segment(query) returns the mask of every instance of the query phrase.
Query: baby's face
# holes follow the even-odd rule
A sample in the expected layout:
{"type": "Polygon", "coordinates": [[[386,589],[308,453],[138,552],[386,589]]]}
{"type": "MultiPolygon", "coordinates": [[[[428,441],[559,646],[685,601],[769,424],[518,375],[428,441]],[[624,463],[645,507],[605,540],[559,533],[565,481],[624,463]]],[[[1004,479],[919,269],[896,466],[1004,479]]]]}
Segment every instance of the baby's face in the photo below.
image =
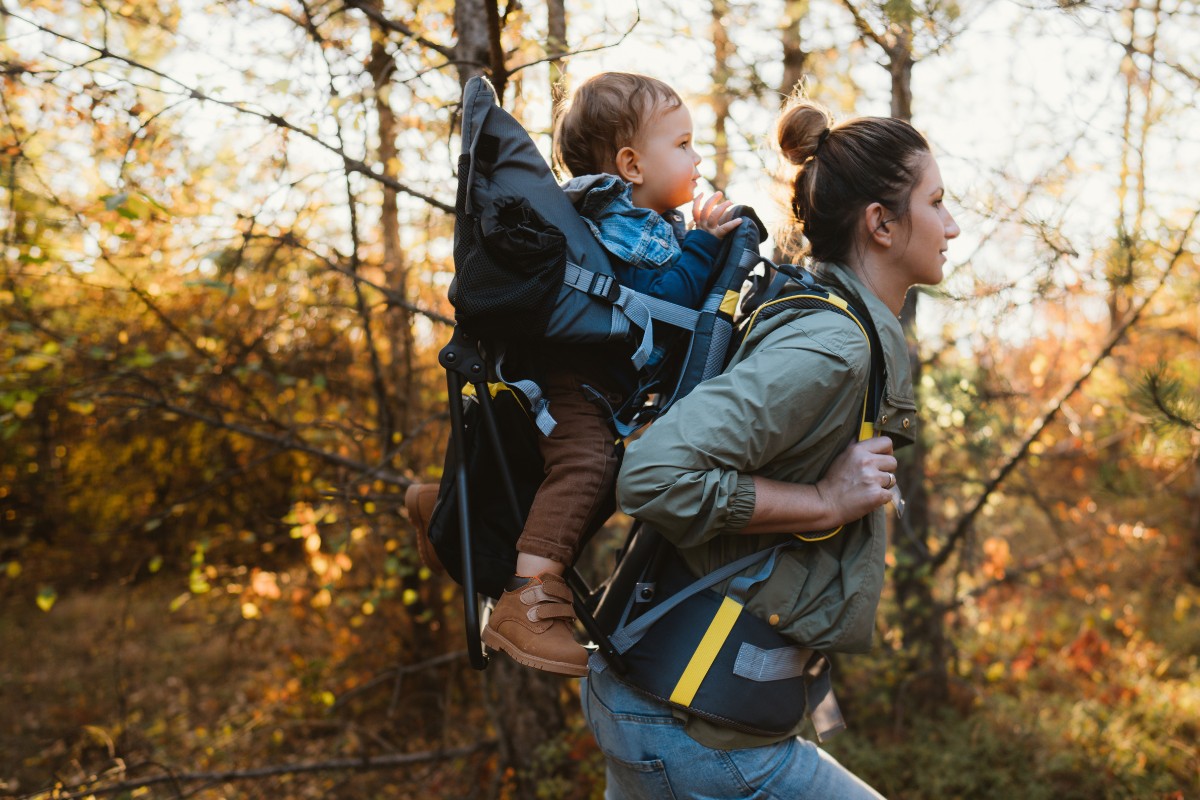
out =
{"type": "Polygon", "coordinates": [[[693,128],[690,114],[685,106],[681,105],[672,108],[658,108],[642,126],[635,139],[634,148],[638,153],[643,173],[643,182],[633,188],[633,200],[635,205],[663,213],[690,202],[697,190],[699,156],[694,149],[692,140],[693,128]]]}

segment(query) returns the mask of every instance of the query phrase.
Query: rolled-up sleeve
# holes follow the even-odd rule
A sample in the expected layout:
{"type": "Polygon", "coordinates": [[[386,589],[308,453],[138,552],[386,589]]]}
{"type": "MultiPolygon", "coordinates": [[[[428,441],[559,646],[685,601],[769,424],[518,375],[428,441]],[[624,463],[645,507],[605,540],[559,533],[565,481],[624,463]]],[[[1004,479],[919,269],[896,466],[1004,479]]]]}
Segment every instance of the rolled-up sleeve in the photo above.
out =
{"type": "Polygon", "coordinates": [[[778,327],[759,343],[752,355],[724,373],[702,383],[653,424],[627,449],[618,481],[618,502],[625,512],[652,525],[678,547],[691,547],[722,533],[737,533],[749,522],[755,506],[754,474],[776,477],[766,467],[789,450],[829,435],[844,436],[845,403],[860,404],[865,377],[852,365],[860,360],[861,335],[825,330],[816,339],[798,322],[778,327]]]}

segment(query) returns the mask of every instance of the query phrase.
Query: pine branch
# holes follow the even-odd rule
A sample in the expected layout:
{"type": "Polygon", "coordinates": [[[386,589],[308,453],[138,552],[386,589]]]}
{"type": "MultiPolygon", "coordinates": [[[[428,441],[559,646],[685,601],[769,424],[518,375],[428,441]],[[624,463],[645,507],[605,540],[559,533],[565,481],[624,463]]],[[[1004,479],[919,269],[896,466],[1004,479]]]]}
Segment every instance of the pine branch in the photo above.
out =
{"type": "Polygon", "coordinates": [[[1200,432],[1200,424],[1193,415],[1195,410],[1194,404],[1189,404],[1182,396],[1182,389],[1178,381],[1167,377],[1165,365],[1161,365],[1147,376],[1143,388],[1143,395],[1148,405],[1159,414],[1166,426],[1200,432]]]}

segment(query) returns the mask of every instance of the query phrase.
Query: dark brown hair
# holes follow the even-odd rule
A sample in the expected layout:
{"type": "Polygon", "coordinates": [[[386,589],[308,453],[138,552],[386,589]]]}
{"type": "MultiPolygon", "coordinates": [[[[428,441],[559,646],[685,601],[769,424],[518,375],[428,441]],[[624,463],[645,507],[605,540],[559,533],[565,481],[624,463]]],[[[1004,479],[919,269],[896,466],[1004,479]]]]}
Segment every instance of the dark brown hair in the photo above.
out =
{"type": "Polygon", "coordinates": [[[605,72],[592,77],[580,85],[558,119],[553,136],[553,157],[556,168],[573,176],[614,172],[617,151],[632,144],[639,130],[654,114],[681,106],[683,101],[670,86],[659,80],[639,74],[616,72],[605,72]]]}
{"type": "Polygon", "coordinates": [[[795,229],[809,244],[809,256],[818,261],[846,262],[854,245],[857,222],[865,208],[876,201],[883,205],[892,217],[903,220],[908,214],[911,193],[920,179],[922,156],[931,152],[927,140],[909,124],[894,118],[862,117],[836,124],[828,110],[805,97],[794,97],[783,110],[777,122],[776,137],[783,157],[799,168],[794,177],[790,201],[795,229]]]}

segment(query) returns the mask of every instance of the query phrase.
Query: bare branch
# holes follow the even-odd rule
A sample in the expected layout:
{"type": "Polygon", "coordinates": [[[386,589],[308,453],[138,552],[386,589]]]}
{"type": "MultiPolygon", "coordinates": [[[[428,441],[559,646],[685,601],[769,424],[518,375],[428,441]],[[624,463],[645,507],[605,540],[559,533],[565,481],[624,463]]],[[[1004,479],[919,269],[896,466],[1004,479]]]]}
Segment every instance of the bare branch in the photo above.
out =
{"type": "Polygon", "coordinates": [[[864,38],[873,42],[886,52],[891,53],[891,45],[884,36],[875,30],[861,12],[855,3],[850,0],[841,0],[841,4],[852,16],[856,27],[864,38]]]}
{"type": "Polygon", "coordinates": [[[615,41],[590,47],[584,47],[558,53],[553,53],[544,57],[532,60],[509,68],[507,72],[511,75],[523,70],[543,63],[560,61],[569,59],[574,56],[584,54],[598,52],[616,47],[623,43],[633,32],[641,22],[640,7],[635,3],[635,17],[628,27],[615,41]]]}
{"type": "MultiPolygon", "coordinates": [[[[167,783],[200,782],[217,783],[240,780],[254,780],[272,776],[343,770],[363,771],[462,758],[494,749],[496,745],[496,739],[485,739],[470,745],[453,748],[408,753],[392,754],[264,766],[242,770],[186,773],[170,773],[146,778],[123,781],[102,787],[91,786],[53,795],[60,800],[79,800],[97,795],[108,795],[167,783]]],[[[41,793],[25,796],[34,797],[41,793]]]]}
{"type": "Polygon", "coordinates": [[[390,177],[378,173],[365,162],[350,155],[341,147],[328,143],[315,134],[290,122],[276,113],[249,108],[244,102],[222,100],[214,97],[167,74],[127,56],[114,52],[106,46],[98,46],[54,30],[0,6],[0,16],[10,16],[32,27],[58,39],[86,48],[97,54],[96,60],[113,60],[155,76],[176,86],[187,98],[215,104],[262,120],[276,127],[292,132],[309,140],[340,158],[348,172],[361,174],[394,190],[423,201],[449,214],[454,213],[454,206],[408,186],[390,177]]]}
{"type": "Polygon", "coordinates": [[[1139,320],[1156,295],[1165,285],[1175,266],[1181,261],[1194,227],[1200,216],[1200,209],[1196,210],[1180,237],[1179,243],[1170,262],[1164,270],[1157,284],[1112,332],[1104,344],[1075,381],[1063,389],[1049,404],[1044,412],[1030,427],[1026,435],[1012,456],[996,470],[973,505],[964,513],[943,546],[931,560],[932,569],[937,570],[948,560],[959,543],[969,531],[975,519],[993,494],[1011,473],[1027,456],[1032,446],[1058,414],[1064,405],[1087,381],[1099,365],[1105,360],[1139,320]]]}
{"type": "Polygon", "coordinates": [[[353,470],[363,474],[370,474],[390,484],[402,487],[408,486],[412,481],[403,475],[384,468],[382,464],[374,465],[340,455],[304,441],[293,434],[283,435],[265,432],[241,423],[229,421],[160,399],[156,399],[130,392],[108,392],[99,396],[134,400],[148,408],[157,408],[167,413],[179,415],[205,423],[211,427],[235,432],[254,439],[268,443],[285,450],[307,453],[331,464],[353,470]]]}
{"type": "Polygon", "coordinates": [[[387,17],[376,7],[361,0],[344,0],[346,7],[360,11],[367,17],[382,28],[402,35],[435,52],[452,61],[454,57],[454,48],[434,42],[417,33],[407,26],[400,22],[387,17]]]}

